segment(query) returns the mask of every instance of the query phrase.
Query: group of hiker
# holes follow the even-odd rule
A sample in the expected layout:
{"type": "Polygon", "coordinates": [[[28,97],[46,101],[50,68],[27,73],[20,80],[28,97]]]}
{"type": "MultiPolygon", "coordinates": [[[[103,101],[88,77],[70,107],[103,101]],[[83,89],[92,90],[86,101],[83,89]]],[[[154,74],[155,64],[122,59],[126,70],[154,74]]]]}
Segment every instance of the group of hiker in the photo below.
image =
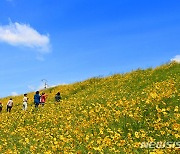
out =
{"type": "MultiPolygon", "coordinates": [[[[48,95],[46,95],[43,91],[41,95],[40,95],[39,91],[36,91],[35,95],[34,96],[34,102],[35,108],[38,108],[39,104],[40,105],[43,107],[45,105],[46,99],[48,95]]],[[[26,111],[27,109],[28,103],[28,99],[27,94],[24,94],[24,96],[22,102],[23,102],[22,105],[22,109],[26,111]]],[[[7,109],[6,107],[7,112],[11,112],[11,110],[13,106],[13,101],[11,97],[7,103],[7,109]]],[[[55,102],[60,102],[61,98],[60,92],[59,92],[55,95],[54,99],[55,97],[55,102]]],[[[1,113],[3,106],[2,102],[0,102],[0,113],[1,113]]]]}

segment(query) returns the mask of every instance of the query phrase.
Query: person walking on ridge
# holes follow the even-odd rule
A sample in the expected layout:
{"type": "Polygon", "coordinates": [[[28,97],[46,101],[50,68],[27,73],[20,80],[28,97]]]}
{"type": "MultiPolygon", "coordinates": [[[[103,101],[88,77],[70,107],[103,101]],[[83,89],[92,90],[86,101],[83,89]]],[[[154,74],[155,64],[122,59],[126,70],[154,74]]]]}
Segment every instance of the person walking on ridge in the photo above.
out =
{"type": "Polygon", "coordinates": [[[44,104],[45,106],[45,103],[47,95],[46,96],[44,92],[43,92],[40,99],[40,102],[43,108],[44,104]]]}
{"type": "Polygon", "coordinates": [[[11,112],[12,106],[13,108],[13,103],[12,98],[10,98],[7,104],[7,112],[11,112]]]}
{"type": "Polygon", "coordinates": [[[55,96],[55,100],[56,102],[60,102],[61,98],[60,92],[58,92],[55,96]]]}
{"type": "Polygon", "coordinates": [[[27,94],[24,94],[23,103],[23,110],[25,110],[26,112],[27,108],[27,100],[28,102],[27,94]]]}
{"type": "Polygon", "coordinates": [[[39,95],[39,91],[36,91],[35,95],[34,96],[35,109],[36,108],[39,106],[40,102],[40,97],[42,96],[39,95]]]}
{"type": "Polygon", "coordinates": [[[3,105],[0,101],[0,114],[2,111],[3,105]]]}

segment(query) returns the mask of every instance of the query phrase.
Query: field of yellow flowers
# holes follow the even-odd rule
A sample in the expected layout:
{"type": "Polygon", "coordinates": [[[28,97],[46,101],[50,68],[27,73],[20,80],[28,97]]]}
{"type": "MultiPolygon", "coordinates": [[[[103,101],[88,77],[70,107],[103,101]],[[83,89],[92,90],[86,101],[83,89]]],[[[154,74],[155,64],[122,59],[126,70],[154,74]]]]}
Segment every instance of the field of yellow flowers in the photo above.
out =
{"type": "Polygon", "coordinates": [[[163,65],[157,68],[144,70],[139,69],[125,74],[118,74],[103,78],[92,78],[85,81],[67,85],[63,85],[47,89],[44,92],[49,95],[47,101],[44,107],[34,108],[33,99],[34,92],[28,94],[29,99],[27,112],[22,110],[22,102],[23,96],[13,97],[14,105],[11,113],[6,113],[6,103],[10,97],[0,99],[3,104],[3,110],[0,116],[0,153],[15,153],[28,154],[32,153],[36,154],[66,153],[75,153],[79,154],[88,153],[123,153],[136,153],[134,154],[143,153],[176,153],[180,152],[180,144],[180,114],[179,110],[180,96],[180,63],[172,63],[163,65]],[[60,90],[62,97],[61,103],[54,103],[54,96],[60,90]],[[160,143],[165,143],[170,141],[171,145],[161,146],[160,143]],[[153,148],[152,144],[155,144],[153,148]],[[148,143],[148,145],[143,145],[148,143]]]}

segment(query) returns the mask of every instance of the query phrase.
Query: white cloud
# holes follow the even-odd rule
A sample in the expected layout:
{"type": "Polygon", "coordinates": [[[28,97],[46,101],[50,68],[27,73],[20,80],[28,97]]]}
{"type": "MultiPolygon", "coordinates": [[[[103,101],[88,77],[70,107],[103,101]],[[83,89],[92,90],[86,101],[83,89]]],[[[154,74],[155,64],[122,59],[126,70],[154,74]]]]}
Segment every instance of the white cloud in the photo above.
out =
{"type": "MultiPolygon", "coordinates": [[[[28,85],[28,89],[31,91],[36,91],[45,89],[45,83],[40,83],[40,84],[36,86],[30,85],[28,85]]],[[[65,83],[61,83],[57,84],[54,84],[50,85],[46,84],[46,88],[50,88],[55,87],[61,85],[68,85],[65,83]]]]}
{"type": "MultiPolygon", "coordinates": [[[[38,86],[28,85],[28,89],[32,91],[35,91],[44,89],[44,83],[42,83],[38,86]]],[[[46,87],[49,88],[49,87],[50,86],[46,87]]]]}
{"type": "Polygon", "coordinates": [[[11,95],[13,96],[17,96],[19,94],[16,92],[12,92],[11,95]]]}
{"type": "Polygon", "coordinates": [[[176,55],[175,57],[171,59],[171,61],[175,61],[179,63],[180,63],[180,55],[176,55]]]}
{"type": "Polygon", "coordinates": [[[39,86],[37,89],[38,90],[43,90],[45,86],[43,83],[40,85],[39,86]]]}
{"type": "Polygon", "coordinates": [[[35,87],[31,85],[28,85],[28,89],[32,91],[36,90],[35,89],[35,87]]]}
{"type": "Polygon", "coordinates": [[[41,34],[30,26],[30,25],[25,24],[21,24],[17,22],[13,23],[9,22],[11,23],[8,25],[0,26],[0,40],[1,42],[5,42],[11,45],[16,46],[23,46],[35,49],[39,52],[42,53],[46,53],[50,52],[50,40],[48,35],[43,35],[41,34]]]}

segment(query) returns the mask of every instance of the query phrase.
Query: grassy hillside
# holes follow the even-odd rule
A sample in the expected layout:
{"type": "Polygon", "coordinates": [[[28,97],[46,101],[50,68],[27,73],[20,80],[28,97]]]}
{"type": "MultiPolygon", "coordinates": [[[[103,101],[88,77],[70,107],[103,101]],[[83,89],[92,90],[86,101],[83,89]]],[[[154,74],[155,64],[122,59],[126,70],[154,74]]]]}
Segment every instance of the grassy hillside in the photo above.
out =
{"type": "Polygon", "coordinates": [[[45,90],[48,95],[47,101],[44,107],[34,108],[33,99],[34,93],[27,94],[29,98],[28,107],[28,111],[22,111],[22,100],[23,96],[13,97],[15,103],[11,113],[6,113],[5,109],[8,98],[2,98],[1,101],[4,105],[0,121],[0,153],[59,153],[136,153],[178,153],[180,149],[171,144],[172,148],[158,148],[151,148],[151,145],[143,147],[141,142],[165,142],[169,141],[174,142],[180,141],[180,114],[179,110],[180,96],[180,64],[176,63],[171,63],[159,67],[155,69],[139,70],[124,74],[118,74],[103,78],[94,78],[73,84],[59,86],[45,90]],[[62,97],[62,101],[58,104],[54,102],[54,95],[60,90],[62,97]]]}

